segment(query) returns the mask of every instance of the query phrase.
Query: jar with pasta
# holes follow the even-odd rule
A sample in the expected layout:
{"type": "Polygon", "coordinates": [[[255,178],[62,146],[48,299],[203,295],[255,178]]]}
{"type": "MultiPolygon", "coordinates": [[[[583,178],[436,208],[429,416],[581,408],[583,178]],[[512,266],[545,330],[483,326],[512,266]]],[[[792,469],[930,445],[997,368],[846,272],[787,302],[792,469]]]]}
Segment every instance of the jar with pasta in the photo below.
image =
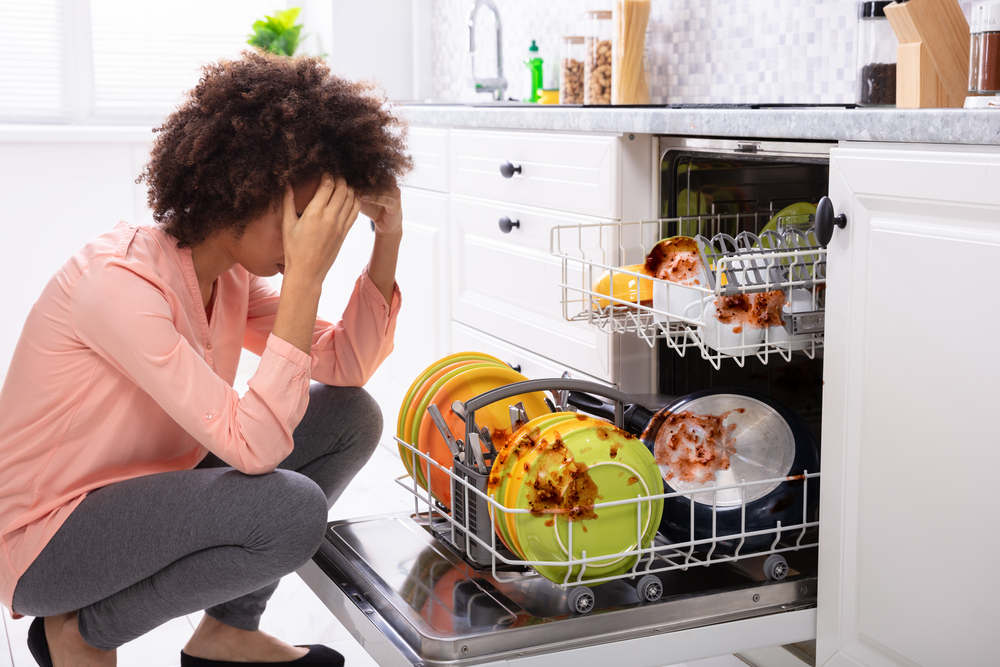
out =
{"type": "Polygon", "coordinates": [[[585,40],[584,82],[584,105],[606,105],[611,103],[612,68],[612,11],[590,11],[586,13],[588,28],[588,34],[585,40]]]}
{"type": "Polygon", "coordinates": [[[581,36],[563,36],[561,40],[560,83],[559,88],[559,104],[584,104],[584,66],[585,38],[581,36]]]}
{"type": "Polygon", "coordinates": [[[649,104],[650,100],[646,51],[646,36],[651,6],[650,0],[614,0],[613,9],[613,41],[612,104],[649,104]]]}

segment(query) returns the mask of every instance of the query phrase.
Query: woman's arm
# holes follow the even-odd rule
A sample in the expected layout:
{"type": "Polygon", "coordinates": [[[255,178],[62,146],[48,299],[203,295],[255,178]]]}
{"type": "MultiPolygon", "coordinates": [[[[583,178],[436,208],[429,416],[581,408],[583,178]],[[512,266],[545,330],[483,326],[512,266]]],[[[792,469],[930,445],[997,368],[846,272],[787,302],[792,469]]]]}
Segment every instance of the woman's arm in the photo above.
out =
{"type": "Polygon", "coordinates": [[[402,232],[401,191],[397,186],[392,193],[380,196],[359,196],[362,202],[360,211],[374,222],[376,235],[371,257],[368,266],[368,276],[383,296],[387,304],[391,304],[395,285],[395,275],[402,232]]]}

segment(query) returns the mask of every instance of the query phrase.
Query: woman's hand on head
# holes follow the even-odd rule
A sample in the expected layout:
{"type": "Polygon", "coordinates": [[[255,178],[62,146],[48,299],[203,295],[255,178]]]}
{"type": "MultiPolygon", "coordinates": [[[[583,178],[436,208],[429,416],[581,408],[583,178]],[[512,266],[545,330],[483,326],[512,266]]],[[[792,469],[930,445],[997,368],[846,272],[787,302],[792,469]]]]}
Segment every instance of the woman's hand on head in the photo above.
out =
{"type": "Polygon", "coordinates": [[[361,213],[371,219],[375,224],[375,233],[388,236],[402,231],[401,190],[396,186],[391,192],[380,195],[358,195],[361,202],[361,213]]]}
{"type": "Polygon", "coordinates": [[[322,282],[338,255],[343,242],[359,214],[362,204],[351,187],[347,185],[343,178],[334,178],[328,174],[323,174],[318,189],[301,216],[297,216],[292,186],[287,185],[283,201],[283,222],[282,231],[285,261],[285,277],[294,274],[306,279],[322,282]]]}

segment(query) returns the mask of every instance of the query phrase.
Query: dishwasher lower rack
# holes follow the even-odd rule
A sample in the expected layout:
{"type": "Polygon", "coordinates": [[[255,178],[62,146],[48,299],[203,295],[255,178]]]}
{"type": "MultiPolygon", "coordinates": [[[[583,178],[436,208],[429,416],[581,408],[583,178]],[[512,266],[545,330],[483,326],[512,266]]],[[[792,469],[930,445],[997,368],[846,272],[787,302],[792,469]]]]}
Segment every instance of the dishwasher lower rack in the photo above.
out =
{"type": "MultiPolygon", "coordinates": [[[[623,558],[635,557],[634,566],[618,575],[585,579],[587,567],[606,565],[608,555],[574,557],[573,530],[569,529],[564,559],[553,561],[524,560],[506,549],[498,539],[496,522],[502,517],[531,513],[528,509],[508,508],[486,493],[488,476],[456,459],[452,471],[412,445],[399,438],[395,440],[411,459],[411,470],[423,470],[425,479],[430,479],[432,469],[449,476],[453,506],[450,512],[412,478],[404,476],[395,480],[414,496],[414,515],[426,516],[428,529],[471,567],[489,572],[492,580],[499,583],[537,579],[539,587],[552,589],[565,597],[567,613],[587,614],[599,603],[601,588],[608,585],[632,587],[639,600],[655,603],[665,591],[662,575],[727,564],[746,566],[742,561],[755,562],[763,579],[782,580],[788,573],[787,554],[815,548],[818,544],[818,520],[809,520],[810,480],[818,480],[820,473],[807,471],[793,477],[703,487],[698,489],[640,496],[630,500],[593,504],[592,509],[597,513],[604,507],[632,504],[636,510],[636,535],[633,549],[615,554],[623,558]],[[756,530],[746,530],[747,496],[756,487],[766,487],[788,482],[801,483],[803,495],[801,520],[787,526],[778,521],[775,526],[756,530]],[[658,535],[651,545],[642,546],[648,527],[643,525],[643,507],[658,499],[670,504],[685,500],[690,511],[689,540],[669,542],[658,535]],[[721,503],[739,496],[740,528],[735,532],[719,533],[717,518],[721,503]],[[565,567],[563,581],[552,582],[533,572],[538,566],[565,567]],[[706,526],[697,524],[696,507],[710,509],[710,531],[704,536],[706,526]],[[759,545],[752,552],[743,551],[744,543],[751,540],[759,545]]],[[[558,531],[555,520],[551,529],[558,531]]]]}
{"type": "Polygon", "coordinates": [[[776,229],[768,229],[769,212],[707,215],[646,221],[567,225],[551,228],[550,252],[562,261],[562,307],[565,320],[587,322],[605,333],[635,334],[651,346],[660,338],[681,357],[691,348],[718,369],[723,359],[732,359],[742,367],[748,357],[756,357],[765,365],[772,356],[788,361],[795,352],[814,358],[823,345],[826,275],[826,248],[816,244],[813,215],[778,218],[776,229]],[[684,284],[659,279],[632,269],[642,264],[658,242],[670,234],[689,236],[697,241],[702,268],[684,284]],[[768,327],[740,325],[738,321],[727,322],[727,317],[750,309],[770,309],[768,327]],[[606,291],[596,292],[597,283],[604,277],[607,283],[606,291]]]}

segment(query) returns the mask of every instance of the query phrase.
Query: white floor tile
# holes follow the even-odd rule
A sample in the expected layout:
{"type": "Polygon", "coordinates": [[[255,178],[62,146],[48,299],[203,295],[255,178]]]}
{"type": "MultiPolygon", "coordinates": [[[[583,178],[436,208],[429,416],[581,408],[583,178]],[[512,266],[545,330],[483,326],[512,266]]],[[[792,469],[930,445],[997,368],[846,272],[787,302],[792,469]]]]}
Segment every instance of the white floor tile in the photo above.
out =
{"type": "Polygon", "coordinates": [[[0,667],[12,667],[13,661],[10,649],[8,634],[6,627],[7,623],[12,622],[6,609],[0,608],[0,667]]]}

